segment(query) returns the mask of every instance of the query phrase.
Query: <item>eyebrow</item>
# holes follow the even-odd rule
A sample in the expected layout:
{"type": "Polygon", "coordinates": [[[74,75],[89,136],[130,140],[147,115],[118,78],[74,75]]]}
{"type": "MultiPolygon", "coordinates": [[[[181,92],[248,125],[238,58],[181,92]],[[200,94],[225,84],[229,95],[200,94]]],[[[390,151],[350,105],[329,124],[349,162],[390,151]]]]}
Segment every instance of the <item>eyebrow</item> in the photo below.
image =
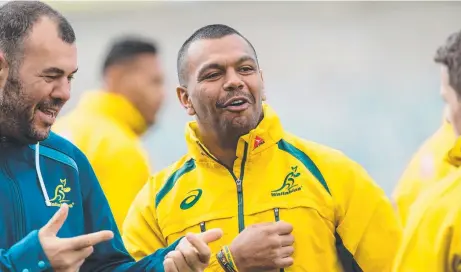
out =
{"type": "Polygon", "coordinates": [[[223,70],[223,66],[219,64],[215,63],[205,64],[202,68],[201,67],[198,73],[199,77],[200,76],[204,73],[205,73],[206,70],[212,69],[223,70]]]}
{"type": "Polygon", "coordinates": [[[237,62],[238,64],[242,63],[246,61],[251,61],[256,64],[257,62],[254,58],[248,55],[244,56],[242,56],[237,62]]]}
{"type": "MultiPolygon", "coordinates": [[[[55,74],[64,75],[65,73],[65,71],[59,68],[53,67],[51,67],[46,69],[42,72],[44,73],[51,74],[55,74]]],[[[77,68],[72,72],[69,74],[75,74],[78,70],[78,68],[77,68]]]]}
{"type": "MultiPolygon", "coordinates": [[[[222,70],[224,69],[222,65],[217,63],[212,63],[204,65],[202,68],[201,67],[198,73],[199,76],[203,74],[206,70],[213,69],[222,70]]],[[[252,57],[248,55],[244,56],[243,56],[237,60],[236,64],[240,64],[246,61],[251,61],[256,64],[257,63],[255,59],[252,57]]]]}

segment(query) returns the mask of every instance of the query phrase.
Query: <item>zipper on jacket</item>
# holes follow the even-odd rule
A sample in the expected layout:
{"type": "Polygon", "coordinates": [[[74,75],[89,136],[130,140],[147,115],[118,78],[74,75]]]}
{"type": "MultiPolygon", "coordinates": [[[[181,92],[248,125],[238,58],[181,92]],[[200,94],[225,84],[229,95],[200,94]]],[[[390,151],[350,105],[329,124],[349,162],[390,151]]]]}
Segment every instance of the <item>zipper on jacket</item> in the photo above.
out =
{"type": "Polygon", "coordinates": [[[206,227],[205,222],[201,222],[200,224],[200,228],[201,232],[205,232],[206,231],[206,227]]]}
{"type": "Polygon", "coordinates": [[[244,220],[243,196],[242,180],[237,178],[236,182],[237,187],[238,205],[238,217],[239,233],[243,231],[245,227],[244,220]]]}
{"type": "MultiPolygon", "coordinates": [[[[279,208],[274,208],[274,214],[275,220],[276,222],[280,221],[280,219],[279,208]]],[[[284,269],[282,268],[278,271],[283,272],[284,272],[284,269]]]]}
{"type": "Polygon", "coordinates": [[[274,208],[274,214],[276,223],[277,222],[280,220],[279,213],[279,208],[274,208]]]}
{"type": "Polygon", "coordinates": [[[219,164],[223,166],[229,171],[236,183],[237,188],[238,206],[238,223],[239,233],[243,231],[245,227],[244,220],[244,212],[243,189],[242,185],[244,174],[245,165],[247,157],[248,145],[249,144],[245,142],[244,147],[244,152],[241,164],[240,178],[237,178],[232,169],[230,169],[218,160],[213,157],[198,141],[197,143],[204,152],[209,157],[215,161],[219,164]]]}

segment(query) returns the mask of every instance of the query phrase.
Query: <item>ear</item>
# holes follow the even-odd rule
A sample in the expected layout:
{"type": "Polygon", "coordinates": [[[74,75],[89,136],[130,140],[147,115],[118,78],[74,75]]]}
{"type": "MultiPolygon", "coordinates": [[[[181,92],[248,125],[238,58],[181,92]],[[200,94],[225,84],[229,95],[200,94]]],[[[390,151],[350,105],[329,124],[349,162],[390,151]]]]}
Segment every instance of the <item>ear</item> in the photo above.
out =
{"type": "Polygon", "coordinates": [[[261,97],[262,97],[262,101],[266,101],[267,97],[266,96],[265,87],[263,74],[263,70],[262,69],[258,70],[260,71],[260,75],[262,83],[262,90],[261,88],[262,92],[261,97]]]}
{"type": "Polygon", "coordinates": [[[181,105],[185,108],[188,115],[193,116],[196,114],[196,113],[191,102],[189,94],[187,88],[182,86],[178,86],[176,90],[177,92],[177,96],[181,105]]]}
{"type": "Polygon", "coordinates": [[[0,52],[0,90],[3,89],[7,81],[8,76],[9,72],[9,66],[4,54],[2,53],[4,52],[0,52]]]}

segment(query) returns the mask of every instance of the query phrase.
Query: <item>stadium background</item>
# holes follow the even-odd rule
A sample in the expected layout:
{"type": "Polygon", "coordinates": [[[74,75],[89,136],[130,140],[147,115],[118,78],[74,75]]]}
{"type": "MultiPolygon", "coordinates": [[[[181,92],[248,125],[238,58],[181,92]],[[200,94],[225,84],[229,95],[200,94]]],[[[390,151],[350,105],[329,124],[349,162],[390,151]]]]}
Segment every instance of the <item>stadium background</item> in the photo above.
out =
{"type": "Polygon", "coordinates": [[[185,152],[184,125],[189,119],[176,100],[175,91],[176,79],[176,54],[183,41],[196,29],[209,23],[224,23],[236,28],[249,38],[256,48],[265,79],[269,102],[278,112],[286,129],[300,136],[338,148],[363,165],[389,195],[415,149],[440,125],[443,104],[439,96],[439,69],[432,61],[435,50],[451,32],[458,30],[461,25],[461,2],[194,2],[82,2],[49,2],[68,16],[76,31],[79,54],[79,71],[73,84],[72,99],[64,109],[63,113],[74,107],[82,93],[100,87],[100,72],[101,60],[111,39],[124,34],[139,34],[156,40],[160,46],[167,74],[168,96],[157,125],[143,139],[155,171],[170,164],[185,152]]]}

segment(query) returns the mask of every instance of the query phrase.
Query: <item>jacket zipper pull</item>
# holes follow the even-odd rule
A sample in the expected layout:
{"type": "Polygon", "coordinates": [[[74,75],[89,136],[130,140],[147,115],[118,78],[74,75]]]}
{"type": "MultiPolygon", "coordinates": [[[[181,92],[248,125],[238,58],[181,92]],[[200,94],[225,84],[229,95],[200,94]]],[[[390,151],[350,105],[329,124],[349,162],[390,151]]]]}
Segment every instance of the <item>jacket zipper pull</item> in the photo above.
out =
{"type": "Polygon", "coordinates": [[[205,222],[201,222],[200,224],[200,228],[201,232],[205,232],[206,230],[205,222]]]}
{"type": "Polygon", "coordinates": [[[236,180],[237,187],[237,191],[238,193],[242,193],[242,181],[239,179],[236,180]]]}
{"type": "Polygon", "coordinates": [[[279,213],[279,208],[274,208],[274,214],[276,223],[277,222],[280,220],[279,213]]]}

